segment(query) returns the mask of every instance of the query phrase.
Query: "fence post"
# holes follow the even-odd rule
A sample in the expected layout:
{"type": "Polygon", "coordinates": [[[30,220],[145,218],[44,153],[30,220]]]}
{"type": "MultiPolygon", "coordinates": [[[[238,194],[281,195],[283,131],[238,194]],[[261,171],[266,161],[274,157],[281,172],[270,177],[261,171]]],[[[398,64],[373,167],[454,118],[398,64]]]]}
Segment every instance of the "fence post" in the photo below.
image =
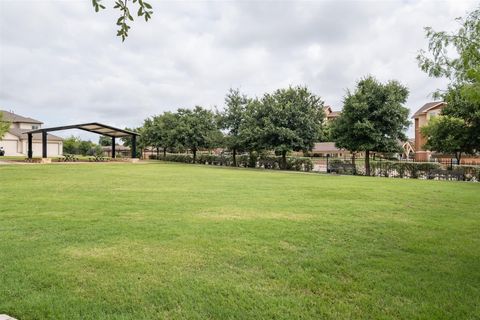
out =
{"type": "Polygon", "coordinates": [[[327,173],[331,172],[329,170],[329,154],[327,154],[326,157],[326,171],[327,173]]]}

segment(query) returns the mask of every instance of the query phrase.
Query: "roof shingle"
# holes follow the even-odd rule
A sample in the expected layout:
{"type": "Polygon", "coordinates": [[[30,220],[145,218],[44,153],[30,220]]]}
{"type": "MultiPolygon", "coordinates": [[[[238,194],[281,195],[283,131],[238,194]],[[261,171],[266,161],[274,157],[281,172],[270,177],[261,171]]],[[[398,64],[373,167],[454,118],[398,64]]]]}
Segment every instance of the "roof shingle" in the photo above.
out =
{"type": "MultiPolygon", "coordinates": [[[[29,129],[9,128],[8,132],[15,136],[16,136],[21,139],[27,139],[28,137],[26,133],[27,132],[31,130],[29,129]]],[[[47,140],[50,141],[63,141],[63,138],[60,137],[55,135],[49,134],[47,134],[47,140]]],[[[41,140],[42,138],[42,134],[40,133],[36,133],[32,135],[33,140],[41,140]]]]}
{"type": "Polygon", "coordinates": [[[320,143],[315,143],[313,148],[312,151],[313,152],[335,152],[343,150],[336,147],[334,142],[322,142],[320,143]]]}
{"type": "Polygon", "coordinates": [[[423,114],[428,111],[428,110],[440,105],[445,104],[447,103],[439,101],[438,101],[436,102],[431,102],[427,103],[417,110],[412,117],[413,118],[415,118],[420,115],[423,114]]]}
{"type": "Polygon", "coordinates": [[[3,114],[3,121],[5,121],[13,123],[27,123],[42,124],[44,123],[40,121],[35,119],[22,116],[8,111],[2,110],[0,110],[3,114]]]}

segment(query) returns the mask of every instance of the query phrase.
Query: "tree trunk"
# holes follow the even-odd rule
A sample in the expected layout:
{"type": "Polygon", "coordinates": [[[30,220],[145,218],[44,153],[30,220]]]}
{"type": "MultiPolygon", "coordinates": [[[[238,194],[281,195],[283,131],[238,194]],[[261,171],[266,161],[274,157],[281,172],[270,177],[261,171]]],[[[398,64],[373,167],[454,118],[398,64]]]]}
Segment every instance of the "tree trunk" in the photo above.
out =
{"type": "Polygon", "coordinates": [[[280,169],[285,170],[287,166],[286,163],[286,157],[287,151],[282,151],[282,166],[281,164],[282,168],[280,169]]]}
{"type": "Polygon", "coordinates": [[[457,165],[460,165],[461,157],[461,152],[456,152],[455,155],[457,161],[457,165]]]}
{"type": "Polygon", "coordinates": [[[159,158],[159,147],[157,147],[156,150],[156,155],[158,161],[159,158]]]}
{"type": "Polygon", "coordinates": [[[236,149],[234,148],[232,149],[233,153],[232,155],[233,159],[233,166],[236,167],[237,167],[236,156],[236,149]]]}
{"type": "Polygon", "coordinates": [[[366,176],[370,176],[370,152],[371,151],[367,150],[365,152],[365,172],[366,176]]]}
{"type": "Polygon", "coordinates": [[[167,149],[165,146],[163,149],[163,156],[166,157],[166,153],[167,149]]]}
{"type": "Polygon", "coordinates": [[[258,157],[254,156],[254,151],[249,151],[249,157],[248,166],[252,168],[255,168],[257,165],[257,158],[258,157]]]}
{"type": "Polygon", "coordinates": [[[357,171],[356,173],[356,166],[355,157],[356,155],[353,151],[352,156],[352,163],[353,169],[352,167],[353,171],[353,175],[356,175],[357,171]]]}
{"type": "Polygon", "coordinates": [[[193,157],[193,162],[195,165],[196,161],[196,154],[197,150],[196,149],[192,149],[193,157]]]}

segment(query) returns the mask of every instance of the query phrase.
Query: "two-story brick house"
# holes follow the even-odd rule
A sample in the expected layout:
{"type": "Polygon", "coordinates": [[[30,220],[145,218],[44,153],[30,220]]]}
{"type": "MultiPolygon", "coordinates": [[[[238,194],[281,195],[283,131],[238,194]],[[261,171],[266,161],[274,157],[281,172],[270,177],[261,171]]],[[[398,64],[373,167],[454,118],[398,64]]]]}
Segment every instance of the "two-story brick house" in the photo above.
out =
{"type": "Polygon", "coordinates": [[[429,161],[431,156],[431,151],[423,149],[426,142],[426,138],[421,134],[421,128],[427,124],[431,118],[436,116],[440,114],[442,109],[446,106],[446,102],[429,102],[424,105],[419,109],[415,112],[412,118],[415,122],[415,161],[429,161]]]}

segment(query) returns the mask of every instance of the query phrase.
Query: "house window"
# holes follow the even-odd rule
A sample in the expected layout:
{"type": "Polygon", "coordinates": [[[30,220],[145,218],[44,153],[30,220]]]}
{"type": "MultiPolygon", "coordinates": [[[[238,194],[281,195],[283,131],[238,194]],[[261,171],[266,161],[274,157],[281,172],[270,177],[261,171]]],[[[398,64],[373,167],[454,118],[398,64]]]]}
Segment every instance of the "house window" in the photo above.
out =
{"type": "Polygon", "coordinates": [[[39,128],[39,126],[37,125],[32,125],[32,130],[40,129],[39,128]]]}

